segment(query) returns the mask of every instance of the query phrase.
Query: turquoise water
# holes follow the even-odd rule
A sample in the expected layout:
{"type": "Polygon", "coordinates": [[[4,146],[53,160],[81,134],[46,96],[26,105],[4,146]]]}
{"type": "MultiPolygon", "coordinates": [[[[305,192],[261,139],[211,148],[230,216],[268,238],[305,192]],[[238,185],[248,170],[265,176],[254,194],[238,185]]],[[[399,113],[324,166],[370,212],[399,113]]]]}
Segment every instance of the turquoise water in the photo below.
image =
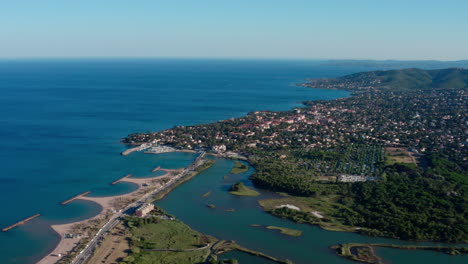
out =
{"type": "MultiPolygon", "coordinates": [[[[305,264],[309,263],[324,264],[355,263],[355,262],[336,256],[329,247],[333,245],[352,242],[359,243],[376,243],[415,244],[410,242],[381,238],[374,238],[351,233],[327,231],[314,226],[300,224],[274,217],[262,211],[257,202],[260,199],[275,197],[277,195],[260,190],[261,195],[257,197],[241,197],[229,194],[228,189],[234,183],[241,180],[249,184],[248,177],[252,171],[237,175],[230,175],[229,172],[234,165],[233,161],[221,159],[217,159],[215,165],[185,184],[176,189],[157,204],[196,230],[223,239],[236,241],[242,246],[268,254],[281,259],[289,259],[298,264],[305,264]],[[250,226],[254,224],[265,226],[278,226],[300,230],[304,233],[299,237],[293,237],[281,234],[274,230],[250,226]],[[207,198],[201,196],[208,191],[212,192],[207,198]],[[213,209],[205,205],[213,204],[217,207],[213,209]],[[235,209],[235,212],[227,212],[226,209],[235,209]],[[229,175],[225,180],[224,175],[229,175]]],[[[386,263],[410,264],[415,263],[467,263],[468,259],[466,255],[453,257],[448,255],[426,251],[413,251],[397,250],[392,254],[383,248],[382,256],[386,263]]],[[[258,261],[243,255],[244,263],[264,263],[262,259],[258,261]]]]}
{"type": "Polygon", "coordinates": [[[309,99],[330,99],[347,96],[347,92],[309,89],[293,85],[305,78],[318,77],[331,77],[353,72],[353,69],[323,68],[315,61],[270,61],[186,60],[6,60],[0,62],[0,163],[2,167],[0,178],[0,228],[36,213],[42,213],[41,217],[7,233],[0,233],[0,264],[16,264],[32,263],[55,247],[58,238],[47,226],[51,224],[86,218],[99,210],[88,204],[74,203],[60,207],[59,202],[79,193],[90,190],[96,195],[118,194],[133,189],[127,184],[108,185],[129,172],[138,177],[152,176],[151,169],[159,165],[166,168],[184,167],[192,157],[188,154],[143,155],[139,153],[125,157],[118,155],[126,147],[118,141],[129,133],[170,128],[175,125],[185,125],[211,122],[244,115],[250,111],[265,109],[274,110],[286,110],[298,105],[299,101],[309,99]]]}
{"type": "Polygon", "coordinates": [[[415,255],[414,251],[408,250],[402,250],[390,248],[377,248],[376,253],[384,259],[386,264],[390,264],[411,263],[408,261],[412,261],[414,263],[431,263],[456,264],[467,263],[468,259],[466,255],[449,256],[445,253],[430,251],[418,251],[415,255]]]}
{"type": "Polygon", "coordinates": [[[219,256],[219,259],[234,259],[238,260],[240,264],[246,264],[250,263],[261,264],[273,264],[277,263],[264,258],[251,255],[243,252],[237,251],[230,251],[219,256]]]}
{"type": "MultiPolygon", "coordinates": [[[[359,71],[359,69],[324,67],[315,61],[141,60],[46,60],[24,61],[0,61],[0,163],[2,167],[0,178],[0,227],[5,226],[36,213],[43,215],[25,225],[0,235],[0,264],[22,264],[33,263],[52,250],[58,241],[57,235],[49,228],[50,224],[71,222],[88,218],[99,212],[100,207],[92,202],[76,201],[61,207],[60,202],[79,193],[90,190],[94,196],[116,195],[130,191],[136,186],[125,183],[109,184],[129,173],[137,177],[161,176],[161,172],[150,173],[155,166],[174,169],[184,167],[192,161],[194,155],[186,153],[170,153],[155,155],[137,153],[124,157],[118,154],[127,147],[119,143],[120,139],[130,133],[152,130],[162,130],[173,126],[205,123],[245,115],[248,111],[263,110],[288,110],[304,100],[331,99],[348,96],[347,92],[304,88],[294,85],[306,78],[338,76],[359,71]]],[[[246,180],[247,173],[223,179],[232,165],[231,161],[218,160],[217,165],[174,191],[160,205],[196,229],[222,238],[238,240],[244,246],[263,251],[282,258],[298,258],[300,263],[350,263],[331,254],[328,246],[335,243],[369,241],[369,238],[351,234],[331,232],[274,218],[260,211],[255,199],[228,195],[226,191],[229,185],[239,179],[246,180]],[[267,230],[250,227],[253,223],[293,227],[305,231],[301,238],[292,238],[267,230]],[[212,195],[203,200],[199,196],[213,189],[212,195]],[[205,203],[214,203],[219,207],[210,211],[205,203]],[[225,212],[230,208],[237,208],[237,212],[225,212]]],[[[263,193],[262,197],[275,197],[270,193],[263,193]]]]}

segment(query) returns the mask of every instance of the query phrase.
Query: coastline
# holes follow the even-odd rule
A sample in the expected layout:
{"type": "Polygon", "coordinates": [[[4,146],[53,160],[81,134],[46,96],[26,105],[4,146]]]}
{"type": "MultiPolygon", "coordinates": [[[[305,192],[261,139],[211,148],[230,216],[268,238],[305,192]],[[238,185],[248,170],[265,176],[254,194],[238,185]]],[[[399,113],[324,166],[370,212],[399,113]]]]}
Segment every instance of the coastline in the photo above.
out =
{"type": "MultiPolygon", "coordinates": [[[[188,148],[194,148],[199,147],[207,149],[221,149],[220,146],[223,146],[226,151],[226,146],[221,145],[225,142],[220,142],[212,143],[211,139],[215,136],[222,139],[228,136],[219,131],[219,135],[197,133],[195,132],[201,132],[194,129],[195,126],[187,126],[188,128],[175,129],[169,130],[168,136],[178,135],[178,132],[182,133],[191,139],[193,138],[197,139],[191,141],[184,139],[174,142],[169,140],[165,141],[170,145],[179,146],[188,146],[188,148]],[[205,143],[199,140],[201,134],[207,139],[205,143]],[[203,143],[198,146],[194,143],[198,139],[198,143],[203,143]]],[[[323,222],[317,219],[312,225],[317,225],[322,229],[329,231],[350,232],[355,232],[367,236],[377,236],[383,238],[389,238],[398,239],[404,241],[412,241],[417,242],[421,241],[428,242],[437,242],[439,240],[429,239],[401,239],[400,236],[392,235],[381,233],[377,235],[374,231],[383,232],[382,229],[371,229],[370,227],[366,227],[347,225],[341,222],[328,223],[329,218],[325,218],[323,222]]],[[[314,89],[342,90],[350,92],[349,98],[354,97],[358,98],[365,91],[349,89],[342,89],[326,87],[314,87],[300,84],[298,85],[314,89]]],[[[248,120],[243,123],[240,122],[232,125],[233,127],[241,129],[242,128],[248,129],[254,127],[255,121],[250,120],[245,117],[242,117],[248,120]]],[[[235,130],[233,138],[237,138],[246,137],[254,135],[255,129],[250,129],[253,131],[243,131],[239,132],[235,130]]],[[[153,136],[161,136],[157,139],[164,143],[164,131],[153,132],[153,136]]],[[[220,121],[199,126],[209,131],[210,126],[217,128],[212,124],[224,122],[220,121]]],[[[423,247],[420,248],[416,246],[399,246],[396,248],[413,249],[427,249],[423,247]]],[[[324,218],[318,211],[311,211],[310,213],[317,218],[324,218]]],[[[353,107],[349,109],[344,109],[343,112],[348,113],[357,113],[353,107]]],[[[303,104],[306,107],[315,105],[310,101],[304,101],[303,104]]],[[[331,120],[324,120],[322,122],[327,124],[331,122],[331,120]]],[[[458,243],[454,242],[440,240],[440,241],[447,243],[458,243]]],[[[220,157],[224,154],[212,154],[219,157],[220,157]]],[[[252,149],[259,145],[257,144],[253,144],[252,149]]],[[[256,121],[261,120],[261,115],[256,116],[260,116],[256,121]]],[[[343,100],[343,98],[339,98],[335,101],[343,100]]],[[[291,121],[290,124],[295,122],[291,121]]],[[[411,161],[415,164],[414,160],[411,161]]],[[[131,134],[129,138],[131,139],[131,134]]]]}
{"type": "Polygon", "coordinates": [[[216,155],[216,154],[215,153],[215,155],[216,155]]]}
{"type": "Polygon", "coordinates": [[[113,183],[115,184],[119,182],[127,182],[137,184],[138,188],[132,192],[120,195],[99,197],[85,196],[81,196],[74,199],[75,200],[79,200],[90,201],[98,204],[101,208],[100,212],[96,215],[90,218],[70,223],[55,225],[51,225],[51,227],[60,237],[59,242],[54,249],[37,262],[37,264],[46,264],[55,263],[68,254],[74,251],[75,248],[79,246],[83,239],[88,238],[85,236],[73,237],[69,238],[65,238],[65,235],[72,233],[77,226],[89,224],[96,225],[90,222],[95,221],[109,221],[113,218],[107,214],[112,210],[116,211],[121,210],[115,207],[124,207],[122,203],[131,201],[152,192],[158,192],[164,190],[165,185],[160,183],[161,181],[171,179],[175,175],[172,171],[168,171],[165,175],[147,178],[132,178],[127,176],[116,181],[113,183]],[[155,185],[142,186],[149,183],[155,185]]]}
{"type": "MultiPolygon", "coordinates": [[[[336,182],[376,181],[382,177],[385,181],[387,173],[395,170],[402,175],[413,168],[386,166],[383,148],[389,146],[405,146],[430,154],[422,144],[412,145],[413,140],[400,140],[406,133],[397,125],[380,124],[379,116],[393,117],[395,124],[404,122],[400,116],[395,117],[386,99],[381,95],[387,95],[390,86],[381,84],[380,79],[374,79],[372,72],[350,75],[360,77],[351,82],[346,77],[334,78],[335,83],[317,83],[312,80],[300,86],[324,89],[341,88],[351,93],[348,102],[338,99],[324,103],[316,102],[312,103],[304,102],[306,108],[280,112],[258,111],[237,119],[219,121],[201,125],[175,127],[167,130],[129,135],[123,142],[141,143],[156,142],[162,145],[181,146],[191,149],[199,148],[221,152],[228,150],[254,154],[265,157],[261,164],[267,172],[257,177],[253,177],[255,185],[286,192],[291,191],[297,196],[309,196],[323,191],[338,194],[344,190],[328,188],[324,185],[309,187],[311,182],[299,177],[288,181],[270,172],[276,169],[268,164],[286,159],[291,165],[303,162],[304,167],[316,166],[319,161],[326,165],[331,165],[324,161],[326,150],[336,147],[335,154],[341,157],[342,152],[352,156],[351,151],[359,151],[363,157],[359,162],[346,158],[338,161],[342,164],[352,164],[335,170],[336,176],[350,176],[347,174],[366,175],[363,180],[356,176],[351,179],[340,180],[336,182]],[[280,157],[270,155],[269,151],[276,149],[289,149],[293,146],[300,150],[309,149],[322,153],[307,158],[309,163],[302,161],[305,157],[285,151],[280,157]],[[395,140],[386,140],[387,130],[374,130],[375,125],[387,126],[395,140]],[[307,134],[308,130],[316,126],[323,129],[311,135],[307,134]],[[381,111],[374,111],[374,100],[381,103],[381,111]],[[364,146],[351,147],[354,142],[360,142],[364,146]],[[358,115],[360,110],[366,110],[369,114],[358,115]],[[354,126],[357,121],[367,125],[354,126]],[[284,181],[275,181],[274,177],[281,178],[284,181]],[[299,183],[294,183],[297,178],[299,183]],[[295,136],[297,141],[292,140],[295,136]]],[[[461,228],[453,227],[454,233],[446,236],[441,233],[430,232],[426,226],[418,227],[416,232],[409,232],[402,223],[395,228],[388,228],[388,223],[373,226],[360,218],[355,222],[351,210],[333,214],[342,226],[357,226],[356,230],[366,235],[395,238],[407,238],[403,240],[454,242],[463,241],[463,232],[461,228]]],[[[410,83],[394,91],[408,94],[396,96],[394,100],[410,107],[424,107],[419,105],[414,93],[407,92],[413,88],[410,83]]],[[[392,194],[404,189],[402,183],[391,179],[388,185],[398,190],[387,194],[389,203],[395,205],[392,194]]],[[[398,207],[418,216],[424,213],[408,210],[415,206],[413,201],[409,200],[398,207]]],[[[439,213],[432,219],[427,221],[442,229],[443,213],[439,213]]],[[[359,213],[363,216],[371,218],[372,210],[360,209],[359,213]]],[[[416,171],[417,168],[410,172],[420,176],[428,171],[416,171]]],[[[437,190],[433,189],[427,196],[437,197],[437,190]]],[[[322,175],[330,170],[322,169],[315,172],[322,175]]],[[[446,198],[447,203],[457,203],[456,199],[446,198]]],[[[353,201],[349,201],[348,209],[357,205],[353,201]]],[[[416,188],[423,188],[416,182],[411,182],[416,188]]],[[[425,100],[436,100],[432,94],[425,100]]],[[[297,167],[284,165],[291,171],[297,167]]],[[[438,180],[434,180],[435,185],[445,183],[438,180]]],[[[370,207],[373,201],[368,199],[366,204],[370,207]]],[[[420,127],[422,122],[415,121],[407,126],[417,123],[420,127]]],[[[454,164],[453,174],[459,172],[454,164]]],[[[412,218],[406,218],[400,222],[411,221],[412,218]]],[[[439,163],[450,162],[441,158],[439,163]]],[[[458,217],[457,222],[463,222],[462,217],[458,217]]],[[[411,136],[418,139],[419,133],[411,136]]],[[[460,216],[458,212],[449,212],[455,215],[460,216]]],[[[461,191],[456,187],[453,192],[461,191]]],[[[381,219],[380,224],[388,220],[381,219]]],[[[356,197],[364,194],[356,193],[356,197]]]]}
{"type": "Polygon", "coordinates": [[[344,244],[334,245],[329,248],[335,250],[337,255],[351,260],[364,263],[375,264],[383,264],[382,259],[376,253],[374,249],[379,247],[392,248],[404,250],[426,250],[440,252],[450,255],[468,254],[468,248],[464,247],[435,246],[409,245],[383,244],[385,243],[348,243],[344,244]]]}

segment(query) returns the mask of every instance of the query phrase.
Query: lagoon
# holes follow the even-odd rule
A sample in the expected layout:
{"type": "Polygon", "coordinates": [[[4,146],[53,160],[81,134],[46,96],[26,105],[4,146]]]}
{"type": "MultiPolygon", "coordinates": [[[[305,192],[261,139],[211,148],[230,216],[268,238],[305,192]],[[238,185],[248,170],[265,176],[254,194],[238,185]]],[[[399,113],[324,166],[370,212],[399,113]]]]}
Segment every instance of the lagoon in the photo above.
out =
{"type": "Polygon", "coordinates": [[[48,226],[55,223],[69,222],[87,218],[99,211],[94,205],[77,202],[61,207],[60,202],[85,191],[92,191],[92,195],[108,195],[131,191],[132,185],[109,186],[111,182],[129,173],[139,177],[151,175],[151,169],[158,165],[168,169],[182,167],[189,162],[191,157],[183,154],[145,155],[139,153],[125,157],[118,155],[126,147],[118,142],[129,133],[152,130],[162,130],[177,125],[186,125],[210,122],[244,115],[248,112],[261,109],[276,110],[286,110],[299,105],[300,100],[331,99],[347,96],[347,92],[310,89],[294,85],[306,78],[317,77],[333,77],[358,70],[321,67],[318,61],[221,60],[220,60],[170,59],[68,59],[39,59],[35,60],[0,60],[0,161],[2,172],[0,179],[0,226],[5,226],[39,212],[42,216],[25,225],[5,233],[0,233],[0,264],[24,264],[33,263],[53,248],[59,239],[48,226]]]}
{"type": "MultiPolygon", "coordinates": [[[[90,202],[76,201],[64,206],[58,205],[62,201],[85,191],[91,191],[93,196],[115,195],[131,191],[135,186],[124,183],[109,185],[115,180],[129,173],[137,177],[152,176],[151,169],[157,166],[172,169],[183,167],[191,162],[193,155],[188,153],[169,153],[158,155],[138,153],[123,157],[118,154],[127,147],[118,142],[129,133],[162,130],[173,126],[205,123],[241,116],[256,110],[288,110],[305,100],[328,100],[348,96],[348,92],[316,89],[294,86],[305,78],[334,77],[360,71],[362,69],[322,66],[320,61],[212,60],[157,59],[149,60],[109,59],[101,60],[0,60],[0,163],[2,167],[0,178],[0,225],[5,226],[39,212],[42,216],[22,226],[0,235],[0,264],[26,264],[33,263],[52,250],[58,241],[57,235],[48,227],[52,224],[72,222],[92,217],[100,210],[99,206],[90,202]]],[[[275,218],[261,211],[255,200],[277,195],[262,191],[260,197],[238,197],[227,193],[229,186],[241,179],[249,186],[247,178],[252,171],[223,178],[232,169],[233,161],[218,160],[216,165],[175,190],[159,204],[195,229],[225,239],[235,239],[242,245],[282,258],[291,258],[300,263],[351,263],[334,255],[328,247],[333,243],[379,241],[388,241],[384,239],[372,239],[354,234],[332,232],[275,218]],[[289,237],[270,230],[250,227],[250,223],[288,227],[303,231],[302,237],[289,237]],[[206,203],[215,203],[216,209],[206,208],[206,203]],[[203,200],[202,195],[211,190],[211,194],[203,200]],[[237,209],[228,212],[223,209],[237,209]]],[[[392,252],[383,250],[384,258],[392,260],[392,252]]],[[[417,251],[417,256],[426,256],[431,261],[432,255],[417,251]]]]}
{"type": "MultiPolygon", "coordinates": [[[[242,181],[249,186],[253,186],[247,177],[253,172],[252,168],[247,172],[240,174],[229,174],[235,163],[231,160],[216,159],[216,164],[188,182],[174,190],[167,197],[155,203],[196,230],[225,240],[234,240],[243,247],[262,252],[280,259],[288,259],[298,264],[306,264],[310,263],[327,264],[356,263],[337,256],[329,246],[348,242],[365,243],[416,244],[412,242],[390,239],[369,237],[353,233],[327,231],[314,226],[299,224],[272,216],[262,210],[257,200],[279,196],[273,193],[259,189],[254,189],[262,194],[258,197],[238,196],[229,194],[229,186],[238,181],[242,181]],[[273,230],[250,226],[253,224],[267,226],[276,226],[294,229],[302,231],[302,235],[298,237],[285,235],[273,230]],[[208,208],[205,204],[214,204],[216,208],[208,208]],[[208,197],[202,197],[207,191],[212,191],[208,197]],[[226,209],[234,209],[234,211],[226,211],[226,209]]],[[[468,261],[468,255],[452,256],[436,252],[417,250],[388,250],[379,248],[377,252],[380,253],[386,263],[410,264],[415,263],[445,263],[462,264],[468,261]]],[[[265,260],[247,256],[242,253],[234,252],[226,255],[230,257],[239,255],[240,259],[245,259],[252,263],[266,263],[265,260]]]]}

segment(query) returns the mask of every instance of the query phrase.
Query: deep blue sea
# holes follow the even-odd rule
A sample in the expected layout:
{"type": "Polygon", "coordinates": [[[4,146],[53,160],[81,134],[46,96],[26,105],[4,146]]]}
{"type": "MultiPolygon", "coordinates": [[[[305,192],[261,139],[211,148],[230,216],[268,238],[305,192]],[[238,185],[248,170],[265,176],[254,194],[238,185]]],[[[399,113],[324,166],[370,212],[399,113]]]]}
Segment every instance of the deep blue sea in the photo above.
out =
{"type": "Polygon", "coordinates": [[[54,248],[58,240],[57,235],[49,228],[49,224],[70,222],[93,216],[100,208],[91,203],[75,202],[61,207],[60,202],[76,194],[90,190],[97,196],[127,192],[135,186],[124,184],[109,186],[110,182],[128,173],[143,177],[150,175],[148,168],[158,165],[168,168],[175,168],[187,165],[192,157],[178,154],[152,155],[137,154],[123,157],[118,154],[126,148],[118,141],[129,133],[160,130],[179,125],[187,125],[211,122],[241,116],[253,110],[287,110],[299,105],[300,100],[331,99],[348,96],[348,92],[305,88],[294,85],[306,78],[333,77],[360,71],[360,69],[323,67],[319,61],[222,60],[190,60],[176,59],[130,60],[0,60],[0,162],[2,169],[0,176],[0,228],[39,212],[41,217],[27,224],[0,235],[0,264],[33,263],[54,248]]]}

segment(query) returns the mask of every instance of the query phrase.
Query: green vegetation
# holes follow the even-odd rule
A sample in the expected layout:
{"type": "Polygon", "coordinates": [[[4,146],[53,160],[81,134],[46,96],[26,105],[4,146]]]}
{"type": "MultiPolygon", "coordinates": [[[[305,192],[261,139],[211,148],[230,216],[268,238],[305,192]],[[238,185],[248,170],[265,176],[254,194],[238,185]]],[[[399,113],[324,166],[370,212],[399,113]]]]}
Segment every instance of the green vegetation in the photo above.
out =
{"type": "Polygon", "coordinates": [[[180,180],[176,183],[162,191],[157,193],[156,195],[152,197],[154,201],[155,201],[159,200],[163,198],[169,193],[176,188],[182,184],[188,181],[200,173],[207,169],[211,167],[215,164],[215,161],[210,159],[204,159],[204,163],[194,171],[180,180]]]}
{"type": "Polygon", "coordinates": [[[307,160],[310,164],[309,166],[321,175],[352,174],[363,174],[375,176],[379,174],[378,164],[383,161],[384,157],[382,147],[377,145],[359,144],[349,144],[349,145],[332,148],[328,148],[319,150],[297,151],[292,154],[299,159],[307,160]]]}
{"type": "Polygon", "coordinates": [[[370,243],[372,244],[350,243],[343,244],[332,246],[332,248],[336,250],[337,254],[343,257],[349,258],[349,259],[365,263],[378,264],[382,263],[380,258],[374,252],[373,248],[378,247],[382,247],[395,248],[409,250],[428,250],[442,252],[451,255],[468,254],[468,248],[464,247],[457,247],[435,246],[404,245],[386,244],[370,243]]]}
{"type": "Polygon", "coordinates": [[[437,88],[467,88],[468,78],[467,79],[468,70],[457,68],[447,68],[449,69],[434,70],[412,69],[407,69],[383,71],[378,71],[359,73],[337,78],[341,82],[355,82],[359,83],[364,82],[367,80],[379,80],[379,87],[395,90],[409,90],[420,89],[425,90],[437,88]]]}
{"type": "MultiPolygon", "coordinates": [[[[384,236],[414,240],[430,240],[456,242],[468,242],[468,220],[463,216],[467,209],[467,177],[456,164],[436,155],[428,155],[426,159],[429,167],[425,170],[418,168],[412,164],[395,164],[381,167],[382,173],[386,175],[382,181],[335,184],[329,183],[323,183],[310,179],[307,184],[298,182],[291,189],[291,182],[285,182],[276,170],[272,169],[266,173],[265,169],[270,167],[268,162],[263,163],[260,172],[269,185],[277,186],[286,185],[280,189],[290,189],[299,194],[312,194],[307,197],[297,197],[291,196],[279,199],[259,201],[263,208],[276,216],[302,223],[317,224],[328,230],[347,231],[358,231],[364,234],[375,236],[384,236]],[[299,207],[301,211],[294,210],[287,208],[275,208],[283,204],[289,204],[299,207]],[[314,209],[324,213],[325,218],[320,219],[311,214],[314,209]]],[[[283,178],[290,179],[289,175],[283,178]]]]}
{"type": "Polygon", "coordinates": [[[211,159],[204,159],[204,164],[197,168],[192,174],[196,175],[211,167],[215,164],[215,161],[211,159]]]}
{"type": "Polygon", "coordinates": [[[405,164],[416,163],[413,161],[415,161],[404,148],[386,148],[385,151],[385,164],[388,165],[392,165],[396,163],[407,163],[405,164]]]}
{"type": "Polygon", "coordinates": [[[238,182],[238,183],[233,184],[230,189],[229,193],[234,195],[243,196],[256,196],[260,195],[260,193],[256,191],[251,189],[243,184],[242,182],[238,182]]]}
{"type": "MultiPolygon", "coordinates": [[[[150,142],[157,139],[161,144],[182,148],[198,148],[215,151],[218,146],[225,146],[227,151],[235,152],[246,157],[255,170],[251,178],[255,186],[274,191],[287,193],[293,201],[286,203],[298,206],[300,211],[266,206],[266,210],[278,216],[306,223],[317,224],[329,230],[358,230],[364,234],[405,239],[457,242],[468,242],[467,196],[468,192],[466,133],[468,70],[462,69],[428,70],[407,69],[388,71],[378,71],[354,74],[338,78],[313,79],[301,86],[330,89],[344,89],[352,92],[354,96],[337,100],[304,102],[305,107],[281,112],[259,111],[250,113],[246,116],[209,124],[174,128],[154,133],[131,134],[123,141],[130,144],[150,142]],[[323,219],[312,212],[316,211],[323,213],[323,219]]],[[[233,186],[236,192],[242,186],[233,186]]]]}
{"type": "Polygon", "coordinates": [[[292,264],[292,262],[288,260],[284,261],[265,254],[264,253],[252,250],[242,247],[231,240],[232,241],[221,240],[214,244],[212,248],[213,255],[212,253],[209,258],[208,263],[219,264],[219,259],[218,261],[217,255],[219,255],[226,252],[235,250],[247,253],[251,255],[261,257],[277,263],[284,264],[292,264]]]}
{"type": "Polygon", "coordinates": [[[130,254],[119,263],[128,264],[179,264],[212,263],[218,264],[231,263],[236,263],[235,260],[218,260],[217,255],[232,250],[237,250],[268,259],[278,263],[287,264],[292,263],[288,261],[283,261],[259,252],[248,249],[240,246],[233,241],[218,240],[212,237],[204,235],[191,229],[179,220],[164,220],[157,217],[144,218],[132,217],[125,217],[124,222],[125,226],[130,230],[131,238],[129,242],[131,250],[130,254]]]}
{"type": "Polygon", "coordinates": [[[235,174],[239,174],[245,172],[247,172],[249,169],[247,165],[241,162],[236,160],[233,168],[230,172],[230,173],[235,174]]]}
{"type": "Polygon", "coordinates": [[[288,196],[282,198],[276,199],[271,199],[259,200],[259,204],[267,211],[269,211],[289,204],[299,208],[303,212],[308,212],[308,213],[317,211],[326,218],[336,213],[342,205],[338,202],[341,196],[337,195],[320,195],[316,197],[310,197],[288,196]]]}
{"type": "Polygon", "coordinates": [[[324,195],[336,193],[346,189],[344,185],[328,184],[319,184],[318,182],[320,173],[315,170],[315,166],[307,162],[307,151],[290,152],[282,151],[278,153],[258,152],[249,160],[256,170],[251,178],[254,184],[259,187],[279,192],[286,192],[290,194],[302,196],[311,196],[324,195]],[[282,153],[289,153],[288,158],[281,158],[282,153]]]}
{"type": "Polygon", "coordinates": [[[447,160],[432,155],[429,160],[432,167],[425,171],[409,166],[396,164],[386,168],[387,178],[386,183],[378,182],[356,183],[350,186],[349,193],[341,198],[341,203],[348,207],[339,211],[336,217],[341,218],[344,224],[354,226],[362,226],[375,230],[367,234],[418,240],[434,240],[454,242],[468,242],[468,220],[463,216],[467,211],[466,181],[468,180],[455,165],[447,160]]]}
{"type": "Polygon", "coordinates": [[[275,216],[285,219],[289,219],[298,223],[304,223],[313,225],[317,225],[326,230],[330,231],[355,232],[362,229],[342,224],[341,220],[334,217],[341,208],[346,208],[336,201],[340,198],[335,195],[327,195],[329,196],[307,197],[289,196],[284,198],[260,200],[259,202],[263,209],[275,216]],[[288,204],[300,208],[301,211],[279,206],[288,204]],[[314,212],[319,214],[314,214],[314,212]]]}
{"type": "Polygon", "coordinates": [[[364,244],[354,244],[348,243],[350,244],[344,244],[331,247],[336,250],[337,254],[341,256],[355,261],[372,264],[378,264],[382,263],[380,258],[375,254],[374,249],[370,245],[364,244]]]}
{"type": "Polygon", "coordinates": [[[364,229],[358,229],[355,227],[342,224],[338,219],[332,217],[328,218],[319,218],[315,216],[308,212],[304,212],[291,209],[286,207],[282,207],[269,211],[271,214],[284,219],[289,219],[298,223],[305,223],[313,225],[317,225],[324,229],[329,231],[348,232],[355,232],[358,230],[362,231],[364,229]]]}
{"type": "MultiPolygon", "coordinates": [[[[282,227],[274,226],[267,226],[264,228],[271,230],[276,230],[280,231],[281,234],[292,236],[296,236],[297,237],[302,235],[302,231],[299,230],[282,227]]],[[[255,224],[251,224],[250,226],[255,227],[262,227],[262,225],[255,224]]]]}
{"type": "Polygon", "coordinates": [[[319,219],[311,214],[307,212],[304,212],[292,209],[285,207],[280,207],[282,208],[277,208],[270,211],[270,213],[281,218],[288,219],[292,220],[296,222],[301,223],[317,224],[319,223],[319,219]]]}
{"type": "Polygon", "coordinates": [[[157,263],[166,264],[184,264],[203,263],[210,252],[209,247],[204,247],[214,243],[216,239],[201,234],[193,230],[178,220],[161,220],[158,218],[149,218],[145,219],[133,217],[129,217],[125,219],[125,224],[129,229],[132,235],[130,243],[132,253],[121,263],[136,264],[157,263]]]}
{"type": "Polygon", "coordinates": [[[296,236],[297,237],[302,235],[302,231],[299,230],[282,227],[272,226],[268,226],[265,228],[272,230],[279,230],[281,234],[292,236],[296,236]]]}

